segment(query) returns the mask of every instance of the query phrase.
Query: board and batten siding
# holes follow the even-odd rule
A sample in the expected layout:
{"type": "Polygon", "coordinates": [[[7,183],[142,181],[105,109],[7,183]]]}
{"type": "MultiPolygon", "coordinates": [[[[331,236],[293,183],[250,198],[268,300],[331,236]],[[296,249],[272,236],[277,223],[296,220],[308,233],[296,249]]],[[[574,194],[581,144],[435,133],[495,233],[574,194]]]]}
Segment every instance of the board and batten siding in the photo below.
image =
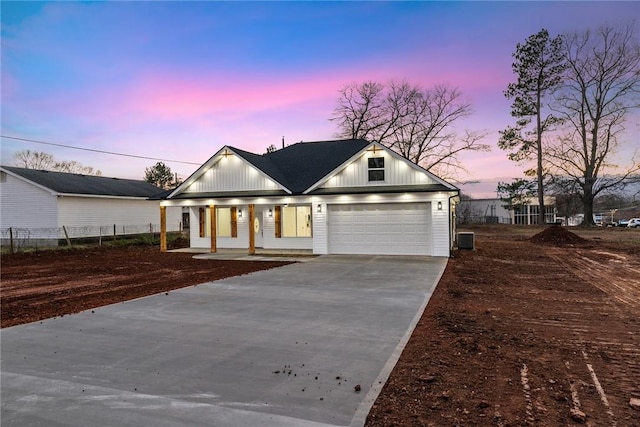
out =
{"type": "MultiPolygon", "coordinates": [[[[125,199],[101,197],[86,197],[62,196],[58,199],[58,226],[75,227],[125,226],[142,226],[150,224],[158,225],[160,221],[160,201],[151,201],[144,199],[125,199]]],[[[175,231],[180,229],[181,213],[181,208],[177,207],[167,209],[167,231],[175,231]]]]}
{"type": "Polygon", "coordinates": [[[313,220],[312,224],[313,242],[313,254],[328,254],[328,228],[327,230],[328,219],[327,204],[316,201],[312,204],[312,216],[313,220]],[[318,206],[320,206],[321,212],[318,212],[318,206]]]}
{"type": "MultiPolygon", "coordinates": [[[[234,205],[238,210],[242,210],[243,214],[241,218],[238,214],[237,223],[237,237],[217,237],[216,244],[218,249],[247,249],[249,245],[249,230],[254,231],[249,226],[248,209],[248,205],[234,205]]],[[[209,236],[204,237],[200,237],[199,216],[199,209],[205,206],[195,206],[189,207],[190,223],[190,247],[200,249],[211,249],[211,240],[209,236]]],[[[226,205],[221,205],[218,207],[231,207],[226,205]]]]}
{"type": "Polygon", "coordinates": [[[450,239],[449,210],[449,203],[448,198],[437,198],[431,203],[432,213],[432,229],[433,249],[432,256],[442,256],[449,257],[451,243],[450,239]],[[438,210],[438,201],[442,202],[442,210],[438,210]]]}
{"type": "Polygon", "coordinates": [[[398,159],[388,153],[380,151],[376,153],[367,152],[359,158],[355,160],[341,171],[322,184],[320,188],[354,187],[361,186],[405,185],[428,184],[434,184],[438,183],[423,171],[415,169],[404,161],[398,159]],[[371,157],[383,157],[385,164],[385,181],[368,182],[368,159],[371,157]]]}
{"type": "Polygon", "coordinates": [[[184,190],[184,193],[214,192],[235,191],[260,190],[271,190],[280,188],[274,181],[265,176],[245,161],[234,155],[230,155],[226,157],[221,157],[219,161],[214,164],[195,181],[184,190]]]}
{"type": "MultiPolygon", "coordinates": [[[[313,241],[314,237],[285,237],[275,238],[275,215],[269,217],[267,213],[269,209],[275,209],[275,205],[264,206],[263,215],[263,245],[264,249],[281,249],[304,250],[308,250],[313,249],[313,241]]],[[[312,236],[313,234],[313,214],[312,212],[312,236]]]]}
{"type": "Polygon", "coordinates": [[[3,181],[0,185],[1,198],[0,209],[0,228],[53,228],[57,227],[57,197],[49,191],[33,185],[11,175],[3,172],[3,181]]]}

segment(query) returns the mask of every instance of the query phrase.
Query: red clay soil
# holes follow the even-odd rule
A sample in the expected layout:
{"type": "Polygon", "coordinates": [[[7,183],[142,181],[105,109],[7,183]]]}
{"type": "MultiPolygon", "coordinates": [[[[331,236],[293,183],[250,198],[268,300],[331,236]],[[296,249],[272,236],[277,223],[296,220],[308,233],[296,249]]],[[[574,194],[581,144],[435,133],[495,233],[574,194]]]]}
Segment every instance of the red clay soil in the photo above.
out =
{"type": "Polygon", "coordinates": [[[190,253],[161,253],[157,247],[145,246],[133,246],[62,250],[48,250],[10,255],[2,255],[0,288],[1,326],[6,327],[73,313],[101,306],[229,277],[236,276],[289,264],[284,262],[197,260],[190,253]]]}
{"type": "MultiPolygon", "coordinates": [[[[365,426],[616,426],[621,427],[640,426],[640,409],[633,406],[640,394],[640,230],[575,230],[587,240],[579,245],[566,244],[567,233],[549,228],[489,226],[476,229],[476,250],[456,251],[412,336],[369,415],[365,426]],[[559,235],[543,246],[529,240],[540,230],[543,234],[559,235]]],[[[196,260],[186,253],[160,253],[156,248],[134,247],[32,253],[2,257],[1,303],[3,327],[89,309],[97,306],[277,266],[285,263],[196,260]]]]}
{"type": "Polygon", "coordinates": [[[565,228],[561,226],[555,226],[555,225],[547,228],[532,237],[529,241],[536,243],[541,244],[556,245],[554,246],[583,244],[587,242],[587,240],[569,231],[565,228]]]}
{"type": "MultiPolygon", "coordinates": [[[[640,394],[640,263],[637,250],[640,238],[633,245],[616,247],[616,243],[588,240],[586,246],[578,248],[563,245],[537,245],[524,238],[515,238],[504,228],[497,232],[476,231],[476,250],[457,252],[450,262],[419,323],[369,415],[365,426],[572,426],[640,426],[640,394]]],[[[557,235],[557,230],[544,231],[557,235]]]]}

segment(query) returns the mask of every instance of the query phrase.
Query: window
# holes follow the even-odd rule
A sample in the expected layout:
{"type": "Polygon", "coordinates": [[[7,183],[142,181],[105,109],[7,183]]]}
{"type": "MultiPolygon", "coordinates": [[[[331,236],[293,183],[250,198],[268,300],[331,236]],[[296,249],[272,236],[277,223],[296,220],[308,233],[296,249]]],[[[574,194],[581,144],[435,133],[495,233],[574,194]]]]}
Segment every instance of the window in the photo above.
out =
{"type": "Polygon", "coordinates": [[[282,207],[276,206],[276,214],[281,211],[281,221],[276,221],[276,237],[311,237],[311,206],[286,206],[282,207]]]}
{"type": "Polygon", "coordinates": [[[385,181],[384,161],[384,157],[372,157],[368,159],[368,179],[371,183],[371,181],[385,181]]]}
{"type": "MultiPolygon", "coordinates": [[[[216,220],[216,237],[237,237],[237,208],[232,207],[230,208],[216,208],[215,218],[216,220]]],[[[199,208],[199,237],[211,237],[211,219],[210,210],[207,208],[199,208]]]]}
{"type": "Polygon", "coordinates": [[[216,233],[218,237],[231,237],[231,213],[230,208],[216,208],[216,233]]]}
{"type": "Polygon", "coordinates": [[[537,205],[530,205],[529,208],[529,223],[527,224],[531,225],[538,224],[539,206],[537,205]]]}
{"type": "Polygon", "coordinates": [[[7,179],[7,173],[0,171],[0,183],[5,183],[7,179]]]}
{"type": "Polygon", "coordinates": [[[545,222],[548,223],[553,223],[556,221],[555,212],[555,206],[545,206],[545,222]]]}

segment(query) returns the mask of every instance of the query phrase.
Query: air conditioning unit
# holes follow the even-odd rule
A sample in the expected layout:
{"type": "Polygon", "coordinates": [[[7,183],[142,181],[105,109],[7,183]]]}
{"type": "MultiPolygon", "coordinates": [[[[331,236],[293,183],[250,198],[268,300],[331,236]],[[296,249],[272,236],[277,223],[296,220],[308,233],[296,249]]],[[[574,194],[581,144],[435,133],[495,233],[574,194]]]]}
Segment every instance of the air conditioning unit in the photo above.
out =
{"type": "Polygon", "coordinates": [[[457,245],[459,249],[474,249],[474,233],[472,232],[458,232],[457,235],[457,245]]]}

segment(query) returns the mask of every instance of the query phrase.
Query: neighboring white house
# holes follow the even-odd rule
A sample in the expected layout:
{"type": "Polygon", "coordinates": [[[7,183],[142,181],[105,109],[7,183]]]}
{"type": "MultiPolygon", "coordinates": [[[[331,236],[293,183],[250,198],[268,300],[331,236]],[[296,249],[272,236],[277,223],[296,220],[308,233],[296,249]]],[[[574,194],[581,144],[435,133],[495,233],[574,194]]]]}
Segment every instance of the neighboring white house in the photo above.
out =
{"type": "MultiPolygon", "coordinates": [[[[527,200],[526,205],[515,207],[512,211],[505,208],[506,203],[502,200],[498,198],[488,199],[470,199],[462,200],[457,209],[458,214],[457,219],[459,224],[484,223],[497,223],[506,224],[529,225],[538,224],[539,203],[537,197],[532,197],[527,200]]],[[[545,219],[546,223],[556,223],[555,196],[545,196],[545,219]]]]}
{"type": "Polygon", "coordinates": [[[275,152],[259,155],[228,146],[221,149],[160,203],[164,207],[175,206],[188,207],[190,214],[190,246],[215,251],[219,248],[247,248],[251,254],[256,248],[309,250],[316,254],[392,254],[448,256],[454,243],[454,220],[455,204],[459,192],[457,188],[379,144],[362,140],[345,140],[293,144],[275,152]]]}
{"type": "MultiPolygon", "coordinates": [[[[160,202],[147,200],[163,190],[144,181],[47,171],[4,166],[0,166],[0,228],[4,239],[10,227],[14,237],[31,240],[54,239],[64,238],[63,225],[69,237],[94,237],[103,235],[144,233],[152,230],[159,232],[158,210],[160,202]]],[[[178,208],[170,211],[167,222],[169,231],[181,229],[181,212],[178,208]]]]}

